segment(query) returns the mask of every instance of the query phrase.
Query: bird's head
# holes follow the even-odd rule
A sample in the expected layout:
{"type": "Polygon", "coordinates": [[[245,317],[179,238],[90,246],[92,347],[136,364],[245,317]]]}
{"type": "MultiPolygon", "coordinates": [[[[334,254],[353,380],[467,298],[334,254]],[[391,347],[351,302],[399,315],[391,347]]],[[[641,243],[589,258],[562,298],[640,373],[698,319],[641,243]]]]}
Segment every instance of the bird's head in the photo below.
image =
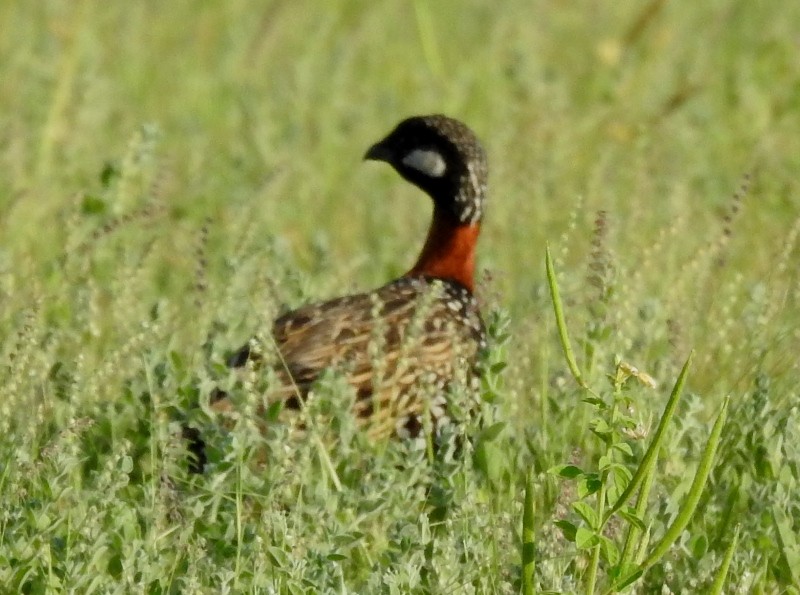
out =
{"type": "Polygon", "coordinates": [[[411,117],[402,121],[384,138],[372,146],[365,154],[365,159],[384,161],[390,164],[404,178],[417,186],[431,196],[437,208],[451,216],[460,224],[470,225],[479,223],[483,215],[488,170],[485,152],[475,134],[463,122],[441,115],[411,117]]]}

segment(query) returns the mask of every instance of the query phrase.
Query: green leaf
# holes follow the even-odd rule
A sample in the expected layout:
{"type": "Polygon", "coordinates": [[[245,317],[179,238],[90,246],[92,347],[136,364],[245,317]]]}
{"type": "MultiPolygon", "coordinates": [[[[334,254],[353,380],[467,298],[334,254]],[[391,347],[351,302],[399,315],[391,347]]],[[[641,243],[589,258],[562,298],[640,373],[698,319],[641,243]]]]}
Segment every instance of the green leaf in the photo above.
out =
{"type": "Polygon", "coordinates": [[[602,486],[602,482],[598,474],[592,473],[585,474],[578,481],[578,498],[584,498],[597,492],[602,486]]]}
{"type": "Polygon", "coordinates": [[[269,405],[266,409],[264,413],[264,417],[266,421],[276,422],[279,418],[279,416],[282,411],[284,407],[284,401],[278,400],[269,405]]]}
{"type": "Polygon", "coordinates": [[[33,516],[34,520],[34,525],[39,532],[44,532],[51,528],[52,520],[48,514],[44,511],[40,511],[33,516]]]}
{"type": "Polygon", "coordinates": [[[490,373],[494,375],[498,375],[508,366],[507,362],[502,361],[493,364],[490,368],[490,373]]]}
{"type": "Polygon", "coordinates": [[[600,538],[600,542],[601,554],[608,564],[613,566],[619,563],[620,557],[620,552],[617,546],[608,538],[601,535],[600,538]]]}
{"type": "Polygon", "coordinates": [[[113,180],[121,175],[120,169],[115,163],[111,161],[107,161],[104,165],[100,175],[100,182],[104,187],[108,187],[113,180]]]}
{"type": "Polygon", "coordinates": [[[586,522],[588,526],[594,530],[599,529],[599,518],[595,509],[586,502],[583,501],[573,502],[572,506],[573,510],[586,522]]]}
{"type": "Polygon", "coordinates": [[[206,503],[198,499],[191,508],[192,514],[195,519],[198,519],[204,516],[206,512],[206,503]]]}
{"type": "Polygon", "coordinates": [[[621,590],[637,581],[644,573],[644,569],[640,568],[633,571],[626,575],[622,575],[625,577],[619,582],[613,586],[613,591],[617,591],[621,590]]]}
{"type": "Polygon", "coordinates": [[[607,445],[612,443],[614,432],[605,420],[597,418],[590,424],[590,430],[607,445]]]}
{"type": "Polygon", "coordinates": [[[777,505],[773,505],[771,509],[773,522],[776,530],[782,560],[794,584],[800,584],[800,547],[797,541],[797,533],[793,526],[793,521],[786,511],[777,505]]]}
{"type": "Polygon", "coordinates": [[[607,405],[606,405],[605,401],[598,397],[593,396],[589,396],[582,399],[583,402],[597,407],[601,409],[607,409],[607,405]]]}
{"type": "Polygon", "coordinates": [[[508,464],[506,452],[502,449],[500,445],[484,439],[478,439],[473,456],[473,461],[477,469],[482,472],[488,481],[495,485],[501,480],[508,464]]]}
{"type": "Polygon", "coordinates": [[[106,203],[102,198],[92,195],[86,194],[81,201],[81,213],[88,215],[99,215],[105,213],[107,209],[106,203]]]}
{"type": "Polygon", "coordinates": [[[481,431],[478,440],[484,442],[491,442],[495,440],[500,434],[506,426],[506,422],[498,422],[481,431]]]}
{"type": "Polygon", "coordinates": [[[631,447],[628,443],[624,442],[617,442],[612,445],[612,449],[613,448],[619,451],[628,456],[633,456],[633,452],[631,447]]]}
{"type": "Polygon", "coordinates": [[[609,502],[616,502],[620,496],[628,486],[631,480],[631,473],[625,466],[618,464],[613,464],[611,467],[607,476],[607,496],[609,502]]]}
{"type": "Polygon", "coordinates": [[[602,436],[610,434],[612,431],[609,425],[604,419],[600,418],[596,418],[592,423],[591,428],[597,434],[602,436]]]}
{"type": "Polygon", "coordinates": [[[646,526],[644,521],[635,514],[632,508],[628,507],[624,507],[617,512],[630,524],[636,527],[640,531],[646,531],[646,526]]]}
{"type": "Polygon", "coordinates": [[[496,403],[499,398],[499,394],[495,391],[490,388],[484,388],[480,394],[481,400],[488,404],[492,405],[492,404],[496,403]]]}
{"type": "Polygon", "coordinates": [[[699,559],[705,556],[708,550],[708,538],[703,532],[697,535],[694,535],[690,540],[689,547],[693,557],[699,559]]]}
{"type": "Polygon", "coordinates": [[[285,567],[289,565],[289,558],[286,552],[278,547],[272,546],[268,546],[266,550],[271,560],[271,562],[276,568],[280,568],[285,567]]]}
{"type": "Polygon", "coordinates": [[[637,425],[636,420],[629,416],[622,414],[618,414],[617,423],[622,427],[629,429],[634,429],[637,425]]]}
{"type": "Polygon", "coordinates": [[[595,546],[598,542],[598,538],[594,531],[591,530],[584,527],[579,527],[576,532],[575,538],[575,542],[578,549],[588,549],[595,546]]]}
{"type": "Polygon", "coordinates": [[[562,478],[571,479],[584,475],[583,470],[578,467],[574,465],[556,465],[558,466],[551,467],[548,471],[548,473],[562,477],[562,478]]]}
{"type": "Polygon", "coordinates": [[[169,359],[173,370],[179,373],[184,372],[185,368],[183,359],[180,353],[174,350],[170,350],[168,354],[169,359]]]}
{"type": "Polygon", "coordinates": [[[577,527],[573,524],[568,521],[564,520],[557,520],[554,524],[561,529],[564,536],[567,541],[573,542],[577,541],[576,540],[577,527]]]}
{"type": "MultiPolygon", "coordinates": [[[[621,562],[616,565],[609,568],[608,575],[614,587],[618,587],[618,582],[623,577],[627,578],[638,570],[638,565],[622,562],[621,562]]],[[[614,589],[608,590],[613,592],[614,589]]]]}

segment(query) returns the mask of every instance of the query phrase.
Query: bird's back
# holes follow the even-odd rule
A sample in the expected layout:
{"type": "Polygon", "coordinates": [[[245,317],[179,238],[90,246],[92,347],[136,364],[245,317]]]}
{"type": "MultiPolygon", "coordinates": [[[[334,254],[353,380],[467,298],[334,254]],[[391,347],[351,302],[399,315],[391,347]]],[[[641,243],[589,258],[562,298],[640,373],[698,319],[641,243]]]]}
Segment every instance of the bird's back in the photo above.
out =
{"type": "Polygon", "coordinates": [[[372,435],[416,435],[422,427],[426,413],[435,426],[446,422],[446,392],[453,382],[470,383],[474,378],[478,355],[485,343],[484,327],[475,298],[469,290],[452,281],[422,277],[403,277],[373,291],[342,297],[296,309],[278,318],[274,323],[272,331],[278,356],[275,365],[279,386],[270,389],[270,400],[282,399],[290,406],[299,407],[323,372],[330,369],[341,375],[356,391],[355,413],[372,435]]]}

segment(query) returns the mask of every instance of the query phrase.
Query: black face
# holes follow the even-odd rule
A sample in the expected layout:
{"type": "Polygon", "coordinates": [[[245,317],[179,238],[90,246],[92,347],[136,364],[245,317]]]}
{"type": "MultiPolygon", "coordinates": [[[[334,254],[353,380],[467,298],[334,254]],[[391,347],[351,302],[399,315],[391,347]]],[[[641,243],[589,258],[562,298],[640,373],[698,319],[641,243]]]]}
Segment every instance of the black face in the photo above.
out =
{"type": "Polygon", "coordinates": [[[367,151],[365,159],[380,160],[391,164],[400,175],[430,195],[438,207],[451,214],[461,223],[470,224],[479,222],[482,218],[484,197],[486,192],[487,166],[485,154],[478,139],[468,127],[459,121],[439,115],[408,118],[401,122],[390,134],[367,151]]]}

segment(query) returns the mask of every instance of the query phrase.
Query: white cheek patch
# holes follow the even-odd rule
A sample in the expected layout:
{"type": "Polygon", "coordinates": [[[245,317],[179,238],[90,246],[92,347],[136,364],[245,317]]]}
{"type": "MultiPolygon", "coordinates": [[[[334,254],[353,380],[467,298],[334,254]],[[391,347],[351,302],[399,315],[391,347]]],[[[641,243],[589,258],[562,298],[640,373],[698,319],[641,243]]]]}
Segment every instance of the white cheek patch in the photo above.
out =
{"type": "Polygon", "coordinates": [[[402,163],[408,167],[415,169],[426,175],[437,178],[443,176],[447,168],[445,161],[441,154],[435,150],[423,149],[414,149],[402,158],[402,163]]]}

